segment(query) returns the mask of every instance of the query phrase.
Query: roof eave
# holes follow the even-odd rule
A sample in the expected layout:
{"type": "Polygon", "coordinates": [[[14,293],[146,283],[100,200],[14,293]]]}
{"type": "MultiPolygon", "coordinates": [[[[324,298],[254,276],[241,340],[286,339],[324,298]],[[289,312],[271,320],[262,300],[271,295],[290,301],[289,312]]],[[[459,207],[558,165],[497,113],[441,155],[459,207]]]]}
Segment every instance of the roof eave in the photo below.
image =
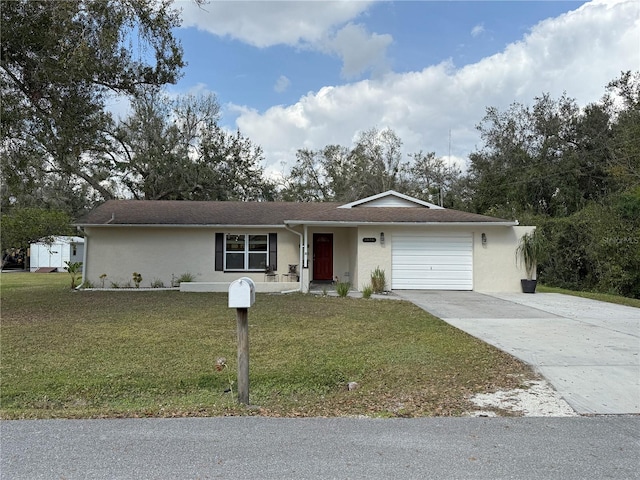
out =
{"type": "Polygon", "coordinates": [[[518,226],[520,222],[514,221],[489,221],[453,222],[449,221],[419,222],[382,222],[360,221],[314,221],[292,220],[285,220],[285,224],[291,226],[301,225],[314,226],[355,226],[368,225],[391,226],[478,226],[498,226],[507,227],[518,226]]]}
{"type": "Polygon", "coordinates": [[[102,223],[95,224],[93,223],[89,224],[83,223],[81,224],[77,223],[73,226],[84,227],[131,227],[154,228],[264,228],[285,228],[284,224],[271,225],[235,224],[140,224],[132,223],[124,224],[102,223]]]}
{"type": "Polygon", "coordinates": [[[142,224],[130,223],[124,224],[102,223],[76,223],[72,225],[84,228],[88,227],[97,228],[198,228],[260,228],[265,229],[290,227],[299,225],[318,226],[353,227],[369,225],[386,226],[409,226],[413,227],[426,226],[489,226],[510,227],[519,225],[519,221],[469,221],[465,222],[445,221],[405,222],[348,221],[319,221],[297,220],[285,220],[283,224],[271,224],[267,225],[253,224],[142,224]]]}

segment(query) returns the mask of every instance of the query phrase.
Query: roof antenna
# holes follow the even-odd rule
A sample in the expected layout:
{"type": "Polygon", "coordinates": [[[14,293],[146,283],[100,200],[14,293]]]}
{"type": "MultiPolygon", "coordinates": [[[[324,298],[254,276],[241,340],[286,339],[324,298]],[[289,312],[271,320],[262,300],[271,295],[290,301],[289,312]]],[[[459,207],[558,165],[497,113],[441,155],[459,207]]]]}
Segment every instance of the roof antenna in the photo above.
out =
{"type": "MultiPolygon", "coordinates": [[[[448,154],[447,171],[447,175],[450,175],[451,150],[451,129],[449,129],[448,146],[448,154]]],[[[440,206],[443,207],[443,188],[444,178],[442,184],[441,182],[440,193],[440,206]]]]}

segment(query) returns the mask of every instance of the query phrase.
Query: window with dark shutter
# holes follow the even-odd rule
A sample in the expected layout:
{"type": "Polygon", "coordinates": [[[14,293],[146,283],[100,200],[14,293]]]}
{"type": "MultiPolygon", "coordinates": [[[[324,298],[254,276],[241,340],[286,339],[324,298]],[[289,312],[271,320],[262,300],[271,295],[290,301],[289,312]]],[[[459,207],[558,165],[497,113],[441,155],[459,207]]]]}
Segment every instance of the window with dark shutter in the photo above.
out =
{"type": "Polygon", "coordinates": [[[277,271],[277,233],[261,234],[233,234],[215,233],[215,271],[264,271],[266,270],[277,271]]]}
{"type": "Polygon", "coordinates": [[[224,242],[225,242],[223,233],[215,233],[215,271],[224,271],[224,242]]]}
{"type": "Polygon", "coordinates": [[[277,233],[269,233],[269,264],[272,270],[275,271],[277,270],[277,233]]]}

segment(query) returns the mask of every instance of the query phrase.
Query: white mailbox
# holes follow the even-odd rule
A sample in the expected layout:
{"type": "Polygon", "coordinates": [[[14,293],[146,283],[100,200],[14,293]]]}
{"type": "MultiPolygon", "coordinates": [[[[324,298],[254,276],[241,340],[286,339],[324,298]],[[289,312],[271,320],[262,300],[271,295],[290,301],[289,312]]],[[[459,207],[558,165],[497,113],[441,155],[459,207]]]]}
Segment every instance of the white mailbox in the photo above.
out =
{"type": "Polygon", "coordinates": [[[228,308],[250,308],[255,302],[255,284],[251,278],[243,277],[232,282],[229,287],[228,302],[228,308]]]}

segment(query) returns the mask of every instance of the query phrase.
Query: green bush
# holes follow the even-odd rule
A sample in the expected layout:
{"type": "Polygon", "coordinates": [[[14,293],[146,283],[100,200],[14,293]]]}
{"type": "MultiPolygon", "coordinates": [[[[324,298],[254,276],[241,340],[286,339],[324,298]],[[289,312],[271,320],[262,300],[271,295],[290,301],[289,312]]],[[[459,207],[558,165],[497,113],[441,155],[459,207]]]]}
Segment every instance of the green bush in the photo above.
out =
{"type": "Polygon", "coordinates": [[[338,282],[336,285],[336,291],[339,297],[346,297],[351,287],[351,284],[347,282],[338,282]]]}
{"type": "Polygon", "coordinates": [[[373,289],[371,285],[367,285],[363,287],[362,292],[363,298],[368,299],[370,299],[373,292],[373,289]]]}
{"type": "Polygon", "coordinates": [[[73,262],[65,261],[66,269],[69,274],[71,278],[71,289],[74,289],[77,285],[77,280],[81,277],[82,273],[82,268],[83,262],[73,262]]]}
{"type": "Polygon", "coordinates": [[[374,293],[381,293],[385,291],[386,285],[386,278],[385,271],[378,266],[371,274],[371,285],[374,293]]]}
{"type": "Polygon", "coordinates": [[[189,272],[185,272],[178,277],[173,281],[172,282],[173,286],[178,286],[183,282],[193,282],[195,279],[195,275],[189,272]]]}
{"type": "Polygon", "coordinates": [[[562,288],[616,294],[634,298],[640,298],[640,218],[628,215],[636,209],[629,196],[622,200],[621,204],[607,205],[592,204],[571,216],[562,218],[538,218],[539,229],[546,239],[546,258],[539,266],[539,278],[544,284],[562,288]]]}

